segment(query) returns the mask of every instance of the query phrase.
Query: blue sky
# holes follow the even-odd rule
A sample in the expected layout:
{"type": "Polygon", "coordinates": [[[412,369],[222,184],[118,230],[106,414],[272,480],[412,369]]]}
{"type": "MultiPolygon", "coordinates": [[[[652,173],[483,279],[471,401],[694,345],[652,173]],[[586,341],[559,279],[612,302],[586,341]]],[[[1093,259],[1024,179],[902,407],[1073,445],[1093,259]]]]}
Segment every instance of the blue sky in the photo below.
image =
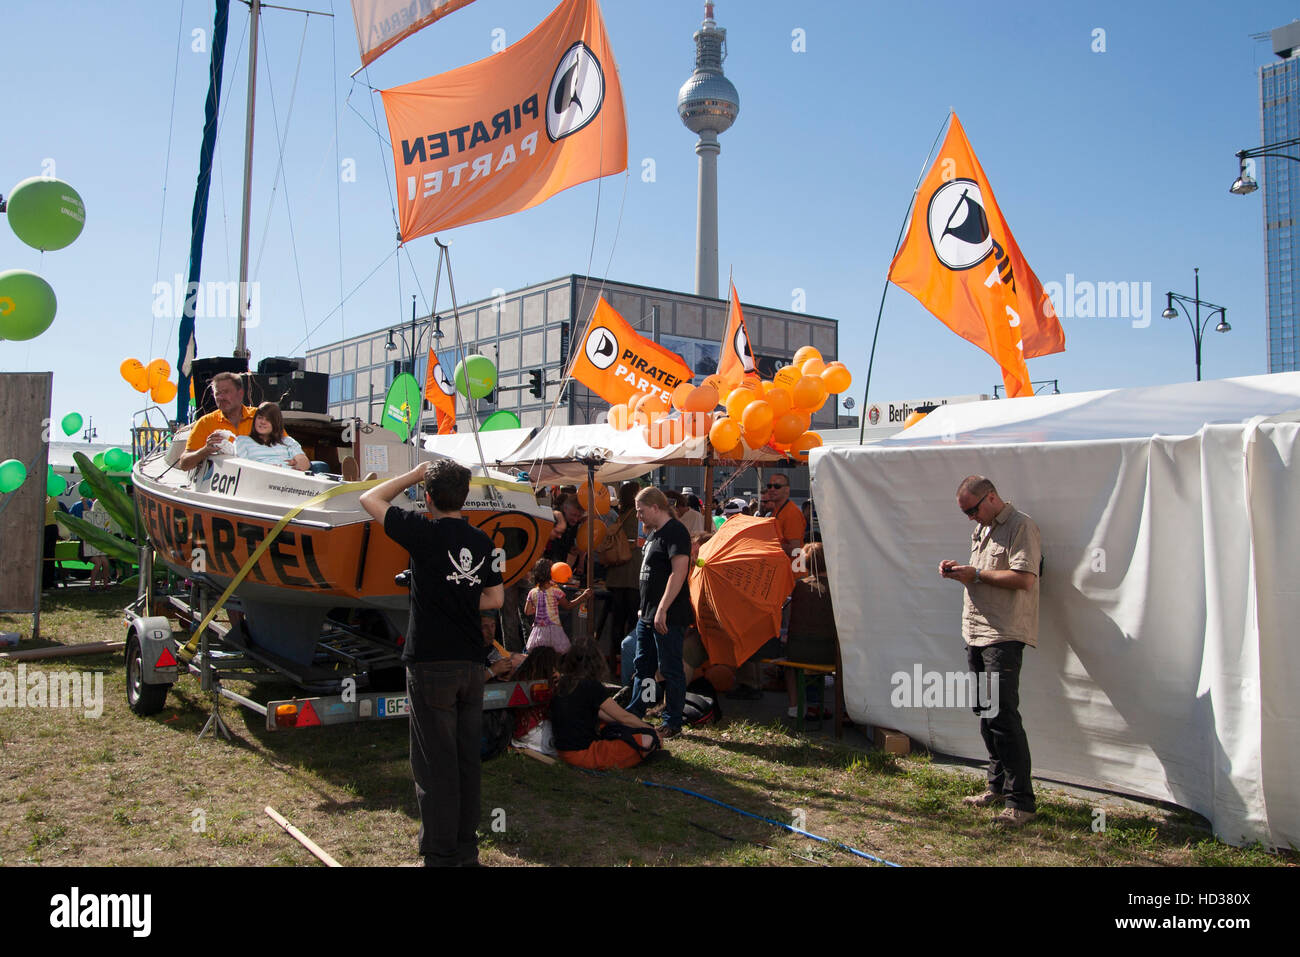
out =
{"type": "MultiPolygon", "coordinates": [[[[1027,260],[1044,283],[1150,283],[1149,325],[1136,316],[1064,319],[1067,352],[1028,363],[1033,379],[1058,379],[1065,392],[1192,380],[1193,339],[1185,320],[1161,320],[1165,290],[1192,294],[1193,266],[1201,266],[1201,297],[1229,306],[1230,335],[1207,334],[1204,376],[1217,378],[1266,372],[1262,198],[1229,195],[1238,149],[1259,145],[1258,67],[1273,60],[1270,43],[1249,37],[1292,20],[1292,4],[1112,3],[902,4],[718,0],[717,20],[728,32],[727,74],[741,94],[741,116],[723,138],[719,163],[722,284],[732,268],[742,300],[787,309],[802,289],[808,312],[840,320],[840,354],[854,372],[853,397],[859,403],[881,288],[911,190],[947,110],[955,107],[1027,260]]],[[[59,314],[49,331],[30,343],[0,342],[0,371],[54,371],[54,421],[73,410],[94,418],[101,439],[124,441],[142,399],[117,374],[124,357],[175,359],[176,320],[155,317],[155,284],[185,271],[209,57],[191,49],[212,30],[209,0],[66,4],[56,18],[47,4],[21,0],[6,5],[7,52],[0,66],[0,111],[6,126],[0,190],[52,168],[86,200],[87,229],[72,247],[42,255],[0,228],[0,269],[26,268],[44,275],[59,296],[59,314]]],[[[293,353],[401,321],[415,292],[426,310],[436,259],[432,237],[418,239],[336,307],[394,248],[391,156],[369,127],[383,107],[354,70],[359,61],[348,3],[308,0],[298,5],[336,13],[334,20],[274,10],[265,12],[253,198],[253,254],[263,320],[248,338],[255,358],[293,353]]],[[[573,272],[686,291],[693,287],[696,172],[694,139],[675,114],[676,92],[694,65],[691,35],[703,16],[700,0],[605,0],[603,10],[627,99],[630,173],[577,187],[526,213],[451,231],[457,296],[463,302],[573,272]]],[[[871,389],[872,401],[989,392],[1001,378],[992,360],[947,330],[900,289],[889,289],[871,389]]],[[[516,42],[548,13],[545,1],[478,0],[402,44],[370,67],[368,82],[379,89],[423,78],[491,54],[494,37],[516,42]]],[[[230,281],[237,271],[248,11],[232,4],[223,122],[208,223],[204,279],[230,281]]],[[[229,355],[235,339],[231,320],[200,319],[200,353],[229,355]]]]}

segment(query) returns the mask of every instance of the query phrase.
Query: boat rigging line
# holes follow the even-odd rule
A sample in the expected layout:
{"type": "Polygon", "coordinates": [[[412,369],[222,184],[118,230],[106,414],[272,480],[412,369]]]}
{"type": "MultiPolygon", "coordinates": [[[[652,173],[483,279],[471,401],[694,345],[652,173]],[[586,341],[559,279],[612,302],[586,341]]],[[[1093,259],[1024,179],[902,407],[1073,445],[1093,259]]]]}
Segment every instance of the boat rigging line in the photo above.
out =
{"type": "MultiPolygon", "coordinates": [[[[178,5],[179,12],[171,103],[169,111],[169,127],[162,182],[162,197],[155,269],[155,280],[160,276],[165,217],[167,184],[169,176],[170,158],[175,122],[175,108],[179,74],[180,50],[182,41],[184,20],[184,0],[178,5]]],[[[164,317],[154,316],[151,323],[149,355],[154,355],[154,344],[158,319],[164,317]]]]}

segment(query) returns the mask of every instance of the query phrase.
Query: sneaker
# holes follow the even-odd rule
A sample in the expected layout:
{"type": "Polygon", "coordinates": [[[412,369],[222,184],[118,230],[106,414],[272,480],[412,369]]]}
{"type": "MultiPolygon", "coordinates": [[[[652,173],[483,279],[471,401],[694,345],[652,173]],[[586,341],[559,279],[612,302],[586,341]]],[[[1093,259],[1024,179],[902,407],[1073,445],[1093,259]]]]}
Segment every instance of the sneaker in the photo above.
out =
{"type": "Polygon", "coordinates": [[[682,732],[680,727],[674,727],[666,725],[662,725],[657,729],[659,738],[662,741],[679,736],[682,732]]]}
{"type": "Polygon", "coordinates": [[[1022,810],[1008,807],[1001,812],[995,819],[995,823],[1005,827],[1018,828],[1032,821],[1036,816],[1035,812],[1022,810]]]}
{"type": "Polygon", "coordinates": [[[733,700],[761,700],[763,696],[763,692],[759,689],[745,685],[738,685],[731,691],[726,693],[727,698],[733,700]]]}
{"type": "Polygon", "coordinates": [[[792,719],[796,719],[798,716],[798,710],[796,706],[789,706],[786,713],[788,718],[792,719]]]}
{"type": "Polygon", "coordinates": [[[967,806],[976,807],[989,807],[1004,800],[1003,796],[991,791],[987,791],[982,794],[978,795],[964,797],[961,802],[967,806]]]}

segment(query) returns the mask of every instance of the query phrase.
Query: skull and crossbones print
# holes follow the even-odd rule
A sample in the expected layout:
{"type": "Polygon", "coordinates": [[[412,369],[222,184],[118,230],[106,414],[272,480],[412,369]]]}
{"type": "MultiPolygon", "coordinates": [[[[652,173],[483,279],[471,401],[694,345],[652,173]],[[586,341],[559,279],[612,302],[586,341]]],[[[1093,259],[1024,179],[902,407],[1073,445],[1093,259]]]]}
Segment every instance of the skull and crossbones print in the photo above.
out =
{"type": "Polygon", "coordinates": [[[457,584],[466,583],[472,585],[481,585],[481,578],[476,574],[486,560],[486,557],[471,567],[473,556],[469,548],[461,548],[459,552],[459,560],[453,557],[450,552],[446,553],[452,565],[452,573],[446,576],[446,580],[457,584]]]}

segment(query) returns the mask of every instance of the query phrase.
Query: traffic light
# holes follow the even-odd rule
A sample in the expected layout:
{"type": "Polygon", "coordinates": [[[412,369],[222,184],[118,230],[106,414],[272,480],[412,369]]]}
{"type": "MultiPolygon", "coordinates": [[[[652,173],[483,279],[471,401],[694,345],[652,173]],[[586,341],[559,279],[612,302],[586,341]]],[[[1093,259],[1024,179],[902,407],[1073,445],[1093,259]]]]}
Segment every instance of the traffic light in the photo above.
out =
{"type": "Polygon", "coordinates": [[[542,369],[533,369],[529,371],[530,379],[530,394],[535,397],[540,399],[544,398],[545,392],[545,388],[542,369]]]}

